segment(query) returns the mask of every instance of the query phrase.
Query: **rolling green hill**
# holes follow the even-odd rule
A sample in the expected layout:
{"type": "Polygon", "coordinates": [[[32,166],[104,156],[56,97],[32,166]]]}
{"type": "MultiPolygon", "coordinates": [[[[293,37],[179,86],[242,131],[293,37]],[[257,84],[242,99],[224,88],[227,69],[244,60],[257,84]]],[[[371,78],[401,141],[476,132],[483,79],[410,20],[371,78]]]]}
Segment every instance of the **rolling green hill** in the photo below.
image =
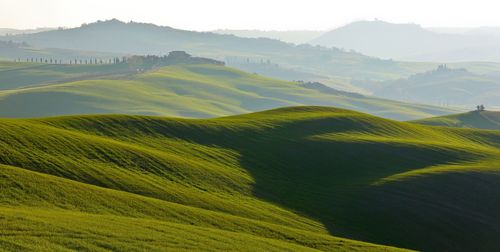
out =
{"type": "Polygon", "coordinates": [[[500,130],[500,112],[488,111],[473,111],[465,113],[445,116],[435,117],[413,121],[414,123],[438,126],[458,127],[465,128],[487,129],[492,130],[500,130]]]}
{"type": "Polygon", "coordinates": [[[124,75],[130,75],[131,73],[130,69],[125,65],[114,64],[106,65],[75,65],[63,64],[59,65],[55,64],[33,63],[18,62],[14,63],[12,62],[0,61],[0,91],[4,90],[17,89],[34,86],[38,86],[50,84],[61,83],[72,81],[90,79],[96,79],[104,77],[118,77],[124,75]]]}
{"type": "Polygon", "coordinates": [[[186,119],[140,116],[96,115],[27,119],[0,119],[0,245],[11,250],[37,249],[118,250],[134,249],[259,250],[391,251],[398,249],[377,244],[427,251],[494,251],[500,249],[500,200],[500,132],[425,126],[388,120],[352,111],[323,107],[291,107],[249,114],[211,119],[186,119]]]}
{"type": "Polygon", "coordinates": [[[113,113],[192,117],[199,118],[232,115],[286,106],[307,105],[319,105],[334,106],[357,110],[399,120],[407,120],[459,112],[454,110],[431,106],[408,104],[365,96],[354,95],[344,92],[334,93],[303,87],[295,83],[277,80],[218,65],[181,64],[168,66],[151,71],[137,73],[126,66],[116,65],[59,65],[5,62],[0,64],[0,117],[30,117],[59,115],[113,113]]]}

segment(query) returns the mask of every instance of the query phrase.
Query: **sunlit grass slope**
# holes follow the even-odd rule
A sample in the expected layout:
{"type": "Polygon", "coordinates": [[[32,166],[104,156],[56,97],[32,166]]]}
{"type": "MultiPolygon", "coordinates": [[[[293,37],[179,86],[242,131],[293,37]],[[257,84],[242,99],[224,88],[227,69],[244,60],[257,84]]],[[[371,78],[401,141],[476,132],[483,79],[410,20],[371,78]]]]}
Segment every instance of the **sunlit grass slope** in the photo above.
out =
{"type": "Polygon", "coordinates": [[[488,111],[472,111],[472,112],[435,117],[417,120],[413,121],[414,123],[430,125],[439,126],[457,127],[466,128],[488,129],[491,130],[500,130],[500,112],[488,111]]]}
{"type": "Polygon", "coordinates": [[[397,247],[428,251],[494,251],[499,249],[500,219],[500,132],[425,126],[388,120],[352,111],[325,107],[291,107],[249,114],[211,119],[186,119],[140,116],[96,115],[27,119],[0,119],[0,241],[3,247],[15,250],[37,247],[47,250],[67,248],[96,250],[154,249],[239,250],[302,250],[391,251],[397,247]]]}
{"type": "Polygon", "coordinates": [[[409,104],[368,97],[329,94],[299,86],[295,83],[276,80],[226,67],[214,65],[174,65],[139,74],[115,75],[120,69],[113,65],[45,65],[0,63],[0,89],[9,89],[0,91],[0,117],[33,117],[63,115],[112,113],[186,117],[191,118],[203,118],[223,116],[245,113],[285,106],[310,105],[334,106],[357,110],[393,119],[408,120],[452,113],[458,111],[430,106],[409,104]]]}

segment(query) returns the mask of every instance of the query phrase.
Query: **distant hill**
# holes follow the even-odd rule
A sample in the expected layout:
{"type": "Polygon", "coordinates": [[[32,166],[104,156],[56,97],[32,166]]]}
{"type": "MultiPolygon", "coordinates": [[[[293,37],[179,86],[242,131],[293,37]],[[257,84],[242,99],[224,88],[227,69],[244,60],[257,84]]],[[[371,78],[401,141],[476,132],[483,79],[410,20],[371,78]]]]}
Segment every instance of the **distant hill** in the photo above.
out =
{"type": "Polygon", "coordinates": [[[308,105],[327,105],[355,109],[393,119],[407,120],[459,112],[455,110],[432,106],[409,104],[343,92],[327,92],[308,87],[303,87],[297,83],[277,80],[241,71],[218,64],[176,64],[159,68],[151,71],[135,72],[142,67],[128,67],[132,62],[126,64],[82,65],[60,65],[25,63],[4,63],[0,65],[0,90],[0,117],[26,117],[105,113],[162,115],[201,118],[231,115],[285,106],[308,105]]]}
{"type": "Polygon", "coordinates": [[[500,49],[499,42],[500,44],[500,39],[488,38],[484,38],[484,40],[489,41],[495,41],[492,44],[484,45],[471,46],[463,48],[444,50],[439,52],[429,53],[425,53],[418,55],[411,56],[406,58],[406,60],[423,61],[431,61],[450,62],[473,61],[496,62],[500,62],[500,49]]]}
{"type": "MultiPolygon", "coordinates": [[[[32,57],[45,53],[45,56],[55,56],[65,59],[77,56],[82,57],[103,58],[109,55],[163,55],[171,51],[187,51],[195,55],[225,61],[228,65],[251,72],[292,81],[301,79],[309,81],[318,81],[327,82],[331,79],[359,79],[386,80],[402,78],[437,67],[441,63],[431,62],[403,62],[367,56],[360,53],[342,49],[306,44],[297,45],[269,38],[245,38],[232,35],[189,31],[151,24],[132,22],[127,23],[115,19],[92,23],[69,29],[60,29],[30,34],[23,34],[11,36],[0,36],[0,41],[6,43],[10,41],[20,44],[25,43],[29,45],[14,51],[0,51],[0,58],[9,60],[32,57]]],[[[475,73],[482,73],[494,66],[493,71],[499,71],[500,65],[491,62],[489,67],[483,68],[485,63],[471,62],[463,62],[464,67],[475,73]]],[[[375,40],[371,35],[348,44],[353,45],[357,43],[368,44],[359,41],[373,41],[373,45],[385,36],[376,36],[375,40]]],[[[390,52],[396,52],[398,47],[407,47],[401,43],[395,44],[379,43],[390,52]]],[[[433,33],[411,24],[412,29],[427,34],[433,33]]],[[[417,51],[417,55],[410,55],[416,59],[423,55],[417,51]]],[[[490,52],[488,56],[490,60],[497,52],[490,52]]],[[[402,35],[400,39],[407,39],[408,35],[402,35]]],[[[482,43],[491,39],[480,39],[482,43]]],[[[452,50],[447,41],[446,48],[452,50]]],[[[430,41],[432,45],[441,44],[430,41]]],[[[453,34],[445,36],[462,36],[453,34]]],[[[382,22],[382,26],[388,25],[382,22]]]]}
{"type": "Polygon", "coordinates": [[[404,248],[423,251],[498,251],[500,231],[500,169],[499,132],[432,127],[388,120],[353,111],[324,107],[291,107],[236,116],[201,120],[140,116],[108,115],[82,115],[66,117],[28,119],[0,119],[0,217],[2,225],[2,248],[8,250],[44,249],[49,250],[98,250],[102,248],[120,250],[157,250],[318,251],[400,251],[404,248]]]}
{"type": "Polygon", "coordinates": [[[369,90],[376,96],[408,102],[414,102],[441,105],[455,105],[466,106],[472,108],[478,104],[484,104],[488,106],[500,106],[500,79],[496,76],[474,74],[464,69],[450,68],[443,65],[434,70],[414,75],[409,78],[375,83],[359,84],[369,90]]]}
{"type": "Polygon", "coordinates": [[[34,63],[32,62],[33,58],[28,58],[29,62],[25,62],[23,58],[20,62],[0,62],[0,90],[8,90],[68,82],[92,79],[94,80],[103,79],[123,79],[135,74],[151,70],[170,65],[189,64],[210,64],[223,66],[224,62],[206,58],[194,57],[182,51],[174,51],[164,56],[138,56],[107,58],[103,61],[97,59],[84,57],[85,60],[80,59],[79,61],[73,59],[65,60],[60,63],[57,59],[52,63],[43,63],[47,61],[52,62],[47,57],[36,59],[34,63]]]}
{"type": "Polygon", "coordinates": [[[476,28],[471,28],[465,29],[460,32],[454,32],[465,36],[481,38],[489,43],[479,43],[474,45],[462,48],[452,48],[448,50],[444,50],[441,52],[418,55],[408,58],[410,60],[441,61],[447,62],[468,61],[493,61],[500,62],[500,27],[480,27],[476,28]]]}
{"type": "Polygon", "coordinates": [[[18,29],[4,28],[0,28],[0,36],[6,36],[6,35],[10,36],[10,35],[29,34],[36,33],[46,31],[55,30],[55,28],[45,28],[27,29],[18,29]]]}
{"type": "MultiPolygon", "coordinates": [[[[490,34],[486,35],[482,34],[464,33],[460,34],[446,33],[439,33],[425,29],[418,25],[414,24],[396,24],[377,20],[375,21],[363,21],[355,22],[328,32],[315,39],[311,40],[311,44],[349,49],[357,51],[367,55],[385,58],[390,58],[400,60],[408,60],[431,61],[445,62],[449,60],[464,61],[483,61],[495,59],[496,61],[500,60],[499,55],[493,58],[485,53],[475,55],[471,53],[457,53],[461,50],[479,50],[473,48],[482,48],[492,46],[499,43],[500,39],[490,34]]],[[[494,49],[487,52],[495,53],[494,49]]]]}
{"type": "MultiPolygon", "coordinates": [[[[198,32],[182,30],[150,24],[130,22],[125,23],[115,19],[87,24],[76,28],[5,37],[0,37],[0,40],[6,41],[10,40],[20,43],[25,42],[31,46],[39,48],[56,48],[85,51],[109,52],[117,54],[140,55],[162,55],[170,51],[188,51],[192,54],[224,61],[228,61],[230,66],[234,64],[239,66],[252,62],[270,62],[278,68],[272,69],[267,68],[267,74],[277,77],[282,77],[280,69],[291,69],[295,72],[324,76],[339,76],[351,78],[389,79],[408,75],[432,68],[436,64],[428,64],[419,66],[375,58],[334,48],[327,48],[305,44],[297,45],[267,38],[243,38],[232,35],[225,35],[208,32],[198,32]]],[[[259,68],[253,67],[251,63],[245,69],[251,71],[252,67],[258,74],[259,68]]]]}
{"type": "Polygon", "coordinates": [[[60,60],[65,62],[63,63],[69,63],[69,60],[82,59],[86,59],[86,60],[98,58],[99,59],[110,59],[118,56],[122,56],[123,54],[110,53],[106,52],[101,52],[54,48],[41,48],[32,46],[24,42],[2,41],[0,39],[0,60],[16,60],[24,62],[29,61],[32,59],[40,60],[51,59],[59,61],[60,60]]]}
{"type": "Polygon", "coordinates": [[[236,30],[223,29],[219,30],[214,30],[213,33],[224,34],[230,34],[241,37],[254,38],[268,38],[280,40],[284,42],[292,43],[297,44],[301,44],[306,43],[322,35],[325,31],[300,30],[280,31],[255,30],[236,30]]]}
{"type": "Polygon", "coordinates": [[[357,93],[347,92],[335,89],[318,82],[299,82],[298,85],[305,88],[310,89],[316,90],[322,93],[341,95],[347,96],[355,98],[365,98],[367,97],[357,93]]]}
{"type": "Polygon", "coordinates": [[[415,123],[428,125],[467,128],[485,129],[494,130],[500,130],[500,112],[490,111],[474,111],[466,113],[458,114],[429,118],[413,121],[415,123]]]}

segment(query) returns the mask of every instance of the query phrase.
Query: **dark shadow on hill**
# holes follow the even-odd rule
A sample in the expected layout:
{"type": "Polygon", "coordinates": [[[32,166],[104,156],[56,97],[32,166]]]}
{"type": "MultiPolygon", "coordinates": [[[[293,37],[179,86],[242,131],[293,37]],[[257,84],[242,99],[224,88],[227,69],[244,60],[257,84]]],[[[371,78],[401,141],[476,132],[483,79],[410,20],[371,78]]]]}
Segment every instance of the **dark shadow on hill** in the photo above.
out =
{"type": "Polygon", "coordinates": [[[384,241],[389,244],[413,248],[423,251],[500,251],[500,244],[498,240],[500,229],[500,174],[496,173],[478,172],[468,171],[470,172],[453,172],[417,177],[401,182],[395,182],[372,188],[358,199],[359,203],[352,213],[359,216],[359,222],[370,228],[370,233],[365,232],[364,241],[384,241]]]}
{"type": "MultiPolygon", "coordinates": [[[[264,142],[254,143],[250,146],[231,146],[242,154],[241,163],[255,178],[254,195],[267,201],[273,202],[321,221],[333,235],[374,242],[380,244],[396,245],[403,247],[418,249],[422,248],[416,243],[395,243],[380,226],[384,226],[386,222],[382,221],[367,225],[366,219],[377,218],[369,212],[360,212],[366,205],[360,199],[372,190],[370,184],[382,178],[398,173],[439,164],[450,163],[473,157],[466,153],[456,150],[437,149],[395,144],[360,142],[356,143],[309,140],[309,136],[337,130],[341,122],[328,121],[286,126],[261,138],[264,142]],[[371,235],[378,232],[378,236],[371,235]],[[288,136],[294,136],[291,140],[288,136]]],[[[391,212],[384,217],[389,219],[400,215],[396,212],[391,212]]],[[[386,208],[380,201],[379,207],[386,208]]]]}
{"type": "MultiPolygon", "coordinates": [[[[232,149],[241,154],[240,164],[255,178],[254,195],[262,199],[282,206],[320,221],[326,226],[331,234],[361,240],[416,249],[450,249],[439,241],[444,236],[428,237],[424,231],[434,226],[420,223],[424,215],[417,219],[409,213],[398,212],[394,205],[404,204],[408,207],[418,207],[426,199],[416,199],[412,202],[394,200],[388,203],[383,201],[384,194],[374,194],[371,184],[380,179],[394,174],[439,164],[451,163],[479,158],[461,150],[393,143],[371,142],[351,142],[316,140],[309,137],[325,133],[355,131],[370,131],[374,126],[354,120],[333,117],[329,118],[281,123],[274,127],[252,130],[235,128],[213,129],[170,126],[165,130],[171,134],[189,141],[232,149]],[[394,232],[404,231],[409,229],[420,230],[424,233],[415,233],[402,240],[395,239],[394,232]],[[398,227],[397,221],[401,218],[408,218],[405,228],[398,227]],[[428,245],[420,245],[424,236],[428,240],[428,245]],[[386,232],[389,226],[393,232],[386,232]]],[[[442,209],[431,216],[429,222],[438,222],[444,225],[450,220],[434,219],[434,217],[447,218],[450,209],[442,209]]],[[[454,241],[459,247],[463,240],[458,239],[454,241]]],[[[432,205],[436,199],[430,199],[427,203],[432,205]]],[[[422,211],[433,211],[423,206],[422,211]]],[[[408,184],[408,191],[411,192],[412,185],[408,184]]]]}
{"type": "MultiPolygon", "coordinates": [[[[428,177],[380,186],[371,185],[381,179],[395,174],[440,164],[477,160],[483,158],[465,150],[419,144],[407,144],[395,141],[359,142],[311,138],[321,134],[354,132],[372,134],[408,130],[404,124],[357,114],[335,116],[332,109],[327,110],[324,117],[310,118],[301,118],[282,109],[280,113],[260,114],[210,120],[173,120],[157,118],[120,117],[114,120],[78,120],[78,126],[85,130],[97,129],[100,134],[114,136],[116,130],[131,130],[129,134],[150,134],[155,137],[177,138],[191,142],[234,150],[239,154],[241,166],[248,171],[255,180],[253,194],[260,199],[277,204],[322,222],[331,234],[358,240],[428,251],[453,251],[474,246],[471,236],[486,247],[493,248],[498,243],[492,239],[500,234],[497,224],[500,219],[493,210],[500,208],[497,201],[487,202],[492,196],[496,200],[500,191],[497,185],[473,188],[483,177],[479,175],[469,178],[467,174],[459,174],[453,177],[428,177]],[[471,193],[466,195],[469,188],[471,193]]],[[[499,176],[484,178],[490,184],[496,182],[499,176]]]]}
{"type": "Polygon", "coordinates": [[[2,112],[0,113],[0,117],[8,117],[15,118],[47,116],[78,114],[88,114],[109,113],[109,110],[98,108],[93,106],[94,102],[91,98],[67,92],[37,92],[39,93],[24,92],[14,96],[8,96],[5,98],[0,100],[0,106],[2,106],[2,112]],[[18,111],[24,111],[21,113],[18,111]]]}

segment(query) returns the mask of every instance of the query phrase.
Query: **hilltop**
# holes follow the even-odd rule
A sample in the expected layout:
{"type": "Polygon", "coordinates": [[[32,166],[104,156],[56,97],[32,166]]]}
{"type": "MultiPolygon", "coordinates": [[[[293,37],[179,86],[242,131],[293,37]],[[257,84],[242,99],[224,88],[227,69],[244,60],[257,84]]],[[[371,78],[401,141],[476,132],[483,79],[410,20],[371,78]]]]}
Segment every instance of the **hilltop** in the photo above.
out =
{"type": "Polygon", "coordinates": [[[318,105],[335,106],[358,110],[398,120],[408,120],[452,113],[459,111],[432,106],[408,104],[332,90],[325,92],[321,89],[307,88],[296,83],[273,79],[227,67],[220,62],[195,57],[175,62],[164,67],[161,58],[144,59],[140,57],[132,57],[127,63],[96,65],[63,65],[31,63],[0,63],[0,82],[0,117],[31,117],[82,114],[99,114],[106,113],[175,116],[201,118],[232,115],[286,106],[307,105],[318,105]],[[146,65],[154,66],[158,63],[157,67],[145,69],[146,65]],[[211,64],[191,64],[193,63],[213,63],[211,64]],[[148,71],[135,71],[142,68],[148,71]]]}
{"type": "Polygon", "coordinates": [[[472,112],[450,115],[430,118],[413,121],[415,123],[428,125],[439,126],[455,127],[468,128],[485,129],[494,130],[500,130],[500,112],[490,111],[470,111],[472,112]]]}
{"type": "Polygon", "coordinates": [[[217,250],[224,249],[253,250],[297,250],[316,249],[328,251],[396,251],[396,248],[376,245],[381,244],[424,251],[443,251],[498,250],[499,220],[500,172],[499,132],[432,127],[388,120],[348,110],[323,107],[292,107],[243,115],[204,120],[138,116],[101,115],[27,119],[0,119],[0,183],[3,189],[0,194],[0,214],[2,221],[2,247],[10,249],[28,249],[36,246],[48,249],[157,249],[161,248],[217,250]]]}

